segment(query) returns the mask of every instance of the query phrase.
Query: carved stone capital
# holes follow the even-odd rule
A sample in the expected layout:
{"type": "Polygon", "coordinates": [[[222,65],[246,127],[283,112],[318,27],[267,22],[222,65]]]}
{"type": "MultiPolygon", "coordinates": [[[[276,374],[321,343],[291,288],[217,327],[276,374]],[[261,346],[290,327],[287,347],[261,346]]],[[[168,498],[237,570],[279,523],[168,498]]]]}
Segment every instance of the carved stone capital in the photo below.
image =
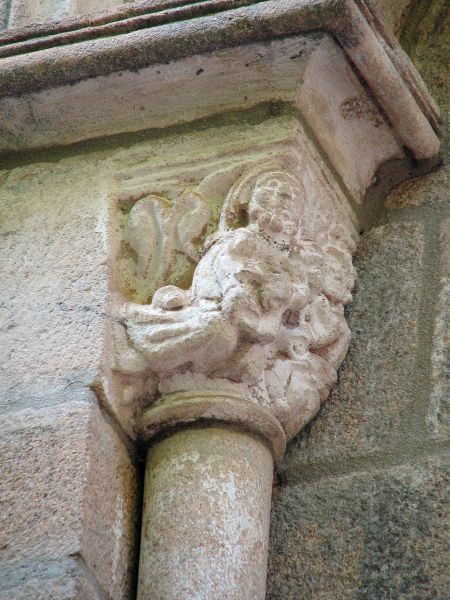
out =
{"type": "MultiPolygon", "coordinates": [[[[15,103],[14,129],[1,140],[5,148],[33,148],[51,144],[56,130],[59,143],[72,143],[97,135],[110,135],[149,129],[148,137],[111,157],[109,240],[111,273],[108,313],[114,317],[108,328],[102,388],[107,406],[132,438],[159,430],[152,418],[177,395],[177,423],[193,417],[180,414],[186,398],[203,397],[223,385],[239,388],[236,397],[276,419],[288,441],[316,414],[336,379],[336,372],[348,348],[350,334],[343,314],[355,279],[351,260],[358,232],[377,209],[369,205],[388,185],[437,162],[439,112],[419,77],[370,2],[347,0],[241,2],[215,0],[155,10],[152,3],[129,9],[141,14],[116,12],[93,18],[88,51],[93,60],[79,62],[78,45],[87,41],[84,23],[70,23],[70,43],[63,45],[69,24],[44,26],[35,39],[30,31],[5,33],[4,59],[10,66],[3,79],[15,87],[0,99],[0,114],[15,103]],[[31,129],[29,138],[23,135],[30,109],[41,124],[51,115],[53,127],[31,129]],[[29,83],[36,71],[47,74],[41,91],[30,95],[29,83]],[[110,110],[97,113],[99,90],[110,93],[110,110]],[[71,86],[70,102],[60,106],[58,93],[71,86]],[[61,72],[41,67],[49,61],[64,66],[61,72]],[[106,23],[117,38],[110,39],[101,34],[106,23]],[[24,62],[19,50],[26,47],[31,57],[24,62]],[[142,27],[152,27],[152,36],[142,27]]],[[[165,425],[176,424],[172,415],[165,425]]],[[[198,413],[195,420],[210,419],[198,413]]]]}
{"type": "MultiPolygon", "coordinates": [[[[163,429],[195,421],[222,421],[258,433],[268,440],[277,459],[283,455],[286,439],[292,438],[316,414],[336,379],[336,372],[347,351],[350,335],[344,316],[344,307],[350,300],[355,276],[351,258],[355,246],[353,229],[346,225],[331,201],[315,207],[308,200],[300,172],[283,160],[273,160],[245,168],[235,177],[216,176],[215,185],[228,178],[228,189],[215,225],[204,178],[194,189],[182,191],[174,204],[155,191],[132,201],[123,223],[125,255],[121,268],[121,278],[129,287],[134,279],[134,295],[140,302],[123,302],[119,309],[126,328],[126,341],[117,347],[131,356],[133,377],[151,381],[151,393],[137,420],[139,434],[147,439],[163,429]],[[186,285],[164,285],[175,272],[186,285]]],[[[117,356],[118,371],[127,372],[123,356],[117,356]]]]}

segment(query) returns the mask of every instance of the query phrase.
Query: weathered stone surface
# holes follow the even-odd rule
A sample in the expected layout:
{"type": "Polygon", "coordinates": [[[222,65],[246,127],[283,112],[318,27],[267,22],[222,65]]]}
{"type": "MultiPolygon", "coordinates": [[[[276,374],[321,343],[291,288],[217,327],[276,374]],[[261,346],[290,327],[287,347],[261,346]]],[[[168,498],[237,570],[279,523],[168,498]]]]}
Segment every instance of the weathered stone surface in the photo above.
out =
{"type": "Polygon", "coordinates": [[[441,225],[440,240],[441,259],[440,280],[440,287],[436,310],[436,314],[433,333],[433,345],[431,357],[431,394],[430,407],[427,422],[433,436],[442,437],[448,437],[450,430],[450,219],[446,219],[441,225]]]}
{"type": "Polygon", "coordinates": [[[303,76],[303,82],[298,91],[297,98],[297,105],[353,197],[360,203],[371,184],[375,173],[381,164],[389,160],[404,158],[402,148],[393,137],[387,122],[365,90],[357,76],[352,71],[345,55],[327,36],[312,52],[303,76]]]}
{"type": "Polygon", "coordinates": [[[412,4],[412,0],[377,0],[377,3],[382,12],[384,17],[395,33],[398,35],[402,29],[407,18],[412,4]]]}
{"type": "Polygon", "coordinates": [[[1,571],[12,573],[38,561],[60,560],[70,556],[80,556],[107,595],[114,600],[128,599],[131,589],[134,554],[136,506],[137,496],[136,470],[121,439],[104,418],[94,403],[77,402],[39,411],[29,409],[1,416],[1,472],[0,489],[2,544],[0,555],[1,571]]]}
{"type": "Polygon", "coordinates": [[[32,147],[69,144],[80,140],[151,128],[162,128],[216,115],[229,110],[243,110],[271,100],[294,100],[299,80],[311,48],[316,44],[315,40],[291,38],[284,40],[275,40],[266,44],[253,44],[185,58],[175,61],[155,64],[140,70],[126,70],[93,79],[81,79],[67,87],[32,93],[36,104],[31,113],[26,98],[0,100],[0,116],[3,107],[8,114],[4,121],[15,123],[15,127],[6,127],[0,131],[0,149],[4,149],[5,137],[17,149],[30,142],[32,147]],[[236,85],[236,65],[248,65],[240,76],[236,85]],[[110,107],[108,111],[101,110],[105,96],[109,99],[110,107]],[[21,132],[20,120],[27,130],[21,132]]]}
{"type": "Polygon", "coordinates": [[[115,315],[105,353],[112,367],[103,380],[107,398],[125,429],[140,413],[133,400],[145,398],[137,407],[152,405],[157,398],[159,381],[165,385],[162,394],[180,392],[180,378],[168,393],[170,378],[191,374],[208,376],[206,380],[184,377],[190,392],[204,392],[208,386],[222,388],[212,380],[229,378],[242,389],[234,391],[274,411],[291,436],[308,420],[326,395],[327,380],[333,382],[337,365],[342,359],[349,339],[341,305],[348,302],[354,275],[350,257],[357,235],[354,213],[305,132],[291,115],[270,116],[265,109],[243,119],[234,114],[214,121],[208,129],[173,131],[170,136],[154,138],[114,155],[110,162],[114,177],[111,216],[115,218],[111,260],[113,301],[108,311],[115,315]],[[273,343],[273,327],[283,347],[296,336],[299,358],[291,385],[278,392],[290,376],[288,363],[278,379],[279,369],[271,369],[270,396],[259,379],[265,362],[293,356],[293,348],[280,355],[273,343]],[[289,332],[279,327],[280,305],[293,302],[301,315],[291,315],[289,332]],[[256,223],[268,217],[278,226],[278,233],[268,233],[256,223]],[[294,237],[287,231],[301,213],[304,226],[294,237]],[[172,322],[171,334],[159,345],[158,334],[163,332],[165,318],[172,322]],[[287,293],[280,293],[280,286],[272,283],[292,263],[289,279],[279,279],[287,293]],[[297,393],[302,376],[309,382],[304,396],[297,393]],[[324,360],[306,352],[311,342],[324,360]],[[245,339],[235,340],[242,328],[248,329],[245,339]],[[311,377],[310,357],[317,377],[311,377]],[[285,203],[289,202],[292,211],[285,214],[285,203]],[[293,329],[300,318],[303,328],[293,329]],[[277,296],[274,302],[268,300],[270,294],[277,296]],[[248,387],[258,385],[257,393],[248,387]],[[320,375],[321,365],[327,372],[320,375]],[[209,332],[204,326],[209,319],[209,332]],[[259,197],[264,205],[258,208],[259,197]]]}
{"type": "Polygon", "coordinates": [[[122,439],[100,415],[91,417],[88,442],[89,468],[86,492],[83,501],[83,533],[80,539],[80,553],[86,563],[94,573],[99,584],[113,600],[131,600],[137,564],[137,535],[136,526],[140,519],[140,488],[137,470],[122,439]]]}
{"type": "Polygon", "coordinates": [[[448,191],[450,178],[448,165],[449,147],[448,115],[450,114],[450,106],[448,90],[448,66],[447,59],[449,47],[449,38],[448,34],[450,14],[445,0],[422,0],[411,7],[401,39],[402,44],[407,50],[440,106],[443,114],[442,134],[444,139],[443,155],[447,157],[446,164],[437,171],[422,177],[405,182],[396,187],[387,197],[386,206],[391,209],[398,209],[415,206],[443,204],[449,201],[448,191]]]}
{"type": "Polygon", "coordinates": [[[25,569],[14,569],[9,572],[2,571],[2,580],[0,584],[0,600],[105,600],[106,596],[93,575],[81,561],[72,558],[61,561],[54,561],[50,563],[27,564],[25,569]]]}
{"type": "Polygon", "coordinates": [[[349,352],[340,371],[339,382],[315,419],[294,442],[285,461],[284,468],[295,470],[299,464],[370,452],[395,445],[401,432],[401,416],[403,411],[408,411],[417,393],[414,386],[417,340],[417,324],[421,281],[423,244],[421,227],[414,224],[389,224],[371,230],[362,237],[355,259],[355,264],[358,273],[353,302],[348,311],[348,321],[352,335],[349,352]]]}
{"type": "MultiPolygon", "coordinates": [[[[448,130],[445,117],[449,115],[448,76],[448,68],[446,59],[448,44],[448,8],[445,1],[436,0],[432,2],[417,2],[411,11],[401,39],[443,109],[444,117],[443,133],[447,143],[443,153],[448,156],[448,130]]],[[[430,405],[427,417],[428,434],[441,439],[448,436],[448,417],[450,392],[448,367],[450,359],[449,316],[448,310],[449,296],[450,259],[448,255],[450,244],[449,230],[450,224],[449,220],[444,220],[441,226],[439,251],[441,255],[439,259],[437,252],[434,258],[434,268],[439,269],[440,280],[436,306],[436,313],[433,331],[433,347],[430,351],[431,375],[430,405]],[[435,264],[440,260],[440,265],[435,264]]],[[[389,194],[386,204],[389,209],[400,209],[422,206],[431,215],[432,213],[445,214],[449,200],[449,169],[447,164],[435,172],[399,185],[389,194]]]]}
{"type": "Polygon", "coordinates": [[[424,176],[403,182],[394,188],[387,197],[385,204],[388,209],[400,209],[408,207],[415,207],[423,205],[431,206],[449,202],[450,176],[450,171],[447,165],[438,170],[424,176]]]}
{"type": "Polygon", "coordinates": [[[10,0],[7,23],[7,27],[23,27],[35,23],[41,23],[46,21],[55,20],[68,15],[68,11],[71,0],[42,0],[38,1],[32,0],[10,0]]]}
{"type": "MultiPolygon", "coordinates": [[[[8,382],[8,406],[10,410],[25,406],[36,399],[43,404],[54,404],[47,414],[34,412],[29,418],[40,420],[40,425],[22,424],[8,428],[8,434],[19,441],[10,445],[15,455],[8,455],[11,470],[5,480],[7,503],[17,502],[19,518],[13,518],[13,529],[8,529],[10,545],[4,549],[9,572],[37,556],[52,559],[73,554],[82,557],[90,569],[51,577],[29,577],[23,586],[15,586],[15,598],[90,599],[99,597],[124,598],[127,575],[122,568],[127,566],[131,543],[126,533],[132,525],[131,506],[136,494],[126,492],[135,486],[131,468],[126,459],[120,459],[122,444],[99,418],[77,418],[77,407],[58,407],[58,398],[84,400],[87,385],[97,378],[104,324],[103,313],[106,285],[105,254],[102,235],[92,235],[92,224],[97,222],[102,230],[101,207],[102,185],[93,168],[80,168],[72,179],[70,169],[52,174],[41,189],[49,198],[44,200],[27,181],[35,179],[35,172],[19,171],[24,176],[19,185],[31,199],[38,198],[37,213],[29,212],[20,225],[27,223],[22,239],[14,228],[6,230],[19,241],[20,253],[13,259],[19,266],[18,273],[9,267],[6,285],[10,290],[16,275],[21,281],[22,299],[8,298],[5,333],[8,337],[6,347],[14,351],[7,356],[6,367],[12,374],[8,382]],[[42,286],[26,283],[30,277],[24,265],[42,279],[42,286]],[[38,250],[35,262],[23,260],[35,244],[38,250]],[[65,242],[74,255],[64,259],[65,242]],[[58,297],[59,286],[68,279],[73,279],[63,286],[62,298],[58,297]],[[57,314],[48,308],[57,297],[57,314]],[[100,273],[99,279],[85,274],[92,266],[92,273],[100,273]],[[41,244],[37,243],[43,230],[48,235],[41,244]],[[53,442],[56,449],[54,457],[47,450],[53,442]],[[60,412],[71,411],[66,423],[60,412]],[[18,314],[20,326],[10,319],[18,314]],[[60,232],[62,237],[53,245],[52,241],[60,232]],[[60,177],[60,184],[49,183],[56,177],[60,177]],[[58,311],[74,314],[64,318],[58,311]],[[48,258],[49,247],[55,256],[48,258]],[[86,217],[79,220],[80,209],[86,217]],[[55,218],[54,207],[61,217],[55,218]],[[58,222],[52,228],[52,218],[58,222]],[[43,214],[38,217],[39,205],[43,214]],[[45,497],[47,486],[51,491],[45,497]],[[90,285],[96,292],[91,295],[90,285]],[[45,295],[45,301],[37,300],[45,295]]],[[[416,341],[410,342],[407,332],[415,334],[417,299],[412,290],[419,280],[421,243],[419,228],[398,226],[398,230],[390,231],[388,226],[370,234],[375,247],[370,250],[368,260],[377,280],[371,285],[369,269],[365,273],[365,303],[357,305],[356,314],[365,324],[354,324],[357,334],[356,349],[350,360],[335,411],[331,401],[329,421],[325,420],[325,435],[316,423],[311,431],[317,436],[319,458],[333,458],[338,454],[347,456],[356,450],[363,453],[395,443],[401,424],[400,411],[409,409],[414,398],[412,362],[416,341]],[[383,294],[383,308],[389,317],[377,315],[376,308],[383,294]],[[393,264],[399,256],[402,262],[399,278],[393,264]],[[338,422],[335,429],[329,423],[334,419],[338,422]]],[[[307,569],[302,580],[308,582],[316,578],[314,591],[310,595],[314,600],[325,594],[326,598],[348,597],[347,591],[362,570],[355,597],[359,599],[391,597],[440,598],[442,587],[439,576],[424,574],[416,566],[416,552],[422,558],[429,555],[420,546],[420,528],[423,537],[432,537],[417,517],[425,500],[430,503],[422,511],[428,513],[434,498],[426,480],[423,494],[416,477],[396,474],[391,488],[381,476],[362,476],[350,478],[355,487],[340,479],[334,487],[332,481],[321,483],[325,496],[311,493],[312,486],[298,493],[301,500],[309,493],[309,518],[320,515],[324,502],[328,508],[326,518],[314,521],[315,530],[325,527],[324,540],[318,551],[311,548],[314,537],[311,526],[302,532],[301,525],[311,523],[301,512],[300,526],[294,535],[304,540],[307,569]],[[341,514],[342,525],[359,531],[355,513],[373,510],[380,519],[371,519],[364,531],[367,540],[359,570],[354,565],[353,558],[358,559],[358,542],[350,532],[338,530],[334,519],[341,514]],[[375,542],[382,539],[384,520],[389,534],[400,519],[401,529],[412,533],[412,544],[387,537],[387,561],[375,542]],[[340,542],[345,534],[349,536],[350,555],[341,561],[327,558],[329,547],[345,555],[346,541],[340,542]],[[418,496],[420,505],[415,514],[412,505],[418,496]],[[397,573],[405,573],[409,567],[410,576],[397,577],[397,573]],[[318,572],[313,571],[316,564],[322,567],[318,572]],[[406,559],[406,568],[399,564],[406,559]],[[408,498],[414,491],[414,500],[408,498]],[[381,562],[381,574],[377,571],[381,562]]],[[[19,108],[26,116],[23,135],[48,128],[55,143],[76,139],[55,119],[56,109],[67,116],[69,96],[73,99],[73,106],[84,107],[91,113],[93,105],[103,107],[105,92],[76,98],[76,86],[54,94],[54,105],[31,107],[23,97],[19,108]],[[94,98],[97,102],[86,102],[86,98],[94,98]]],[[[94,126],[100,125],[94,135],[105,134],[105,117],[117,121],[119,117],[101,108],[86,129],[91,136],[94,126]]],[[[360,118],[361,111],[366,112],[367,105],[357,97],[350,103],[344,101],[344,113],[348,119],[360,118]]],[[[190,64],[196,67],[188,75],[193,80],[193,107],[198,109],[199,82],[204,69],[197,69],[196,59],[190,64]]],[[[19,120],[12,119],[6,102],[7,134],[22,142],[19,120]]],[[[246,100],[241,87],[228,87],[237,104],[228,104],[233,108],[246,100]]],[[[265,81],[271,81],[263,76],[268,63],[254,62],[252,69],[265,81]]],[[[285,58],[292,72],[298,67],[293,54],[285,58]]],[[[292,590],[281,585],[278,600],[289,596],[292,590]]],[[[93,64],[94,60],[81,51],[82,65],[93,64]]],[[[308,460],[315,460],[316,456],[308,442],[306,451],[308,460]]],[[[111,84],[111,88],[121,89],[118,76],[111,84]]],[[[261,97],[272,99],[274,92],[272,88],[261,97]]],[[[144,108],[148,107],[148,94],[142,93],[144,108]]],[[[173,44],[174,37],[166,46],[181,48],[182,44],[173,44]]],[[[143,109],[137,101],[134,108],[138,114],[143,109]]],[[[131,80],[142,79],[142,74],[132,74],[131,80]]],[[[69,65],[59,62],[60,69],[65,72],[69,65]]],[[[270,64],[270,72],[277,73],[276,64],[270,64]]],[[[431,530],[435,527],[439,537],[439,523],[432,523],[431,530]]],[[[78,116],[70,124],[76,131],[78,116]]],[[[209,103],[211,96],[206,92],[202,97],[209,103]]],[[[13,216],[16,205],[7,204],[13,216]]],[[[172,517],[164,506],[161,514],[172,517]]],[[[135,129],[143,128],[144,121],[139,121],[135,129]]],[[[8,215],[8,222],[15,224],[17,220],[8,215]]],[[[395,103],[399,103],[397,94],[391,94],[395,103]]],[[[180,511],[184,516],[185,505],[181,502],[180,511]]],[[[235,61],[237,55],[234,49],[230,54],[235,61]]],[[[92,80],[85,86],[92,91],[92,80]]],[[[213,97],[212,110],[218,109],[213,97]]],[[[138,88],[129,86],[134,95],[138,88]]],[[[28,4],[19,0],[16,6],[28,4]]],[[[435,339],[441,339],[440,328],[435,339]]],[[[218,81],[223,74],[218,68],[218,81]]],[[[294,509],[292,513],[294,522],[297,514],[294,509]]],[[[296,555],[294,549],[287,560],[296,555]]],[[[86,1],[83,10],[90,10],[86,1]]],[[[39,4],[48,8],[50,2],[39,4]]],[[[192,486],[192,480],[182,482],[192,486]]],[[[248,486],[242,496],[248,496],[248,486]]],[[[211,489],[206,489],[209,501],[211,489]]],[[[180,498],[170,499],[180,504],[180,498]]],[[[243,138],[242,128],[236,127],[243,138]]],[[[122,57],[129,52],[123,48],[122,57]]],[[[5,255],[12,249],[7,245],[5,255]]],[[[67,4],[59,3],[60,10],[67,4]]],[[[223,506],[217,501],[217,510],[223,506]]],[[[430,563],[429,570],[437,566],[430,563]]],[[[285,539],[290,540],[290,530],[285,539]]],[[[258,97],[247,95],[252,100],[258,97]]]]}
{"type": "Polygon", "coordinates": [[[97,378],[101,362],[107,277],[105,235],[106,221],[105,179],[95,159],[86,161],[75,157],[53,163],[38,163],[3,172],[3,184],[0,190],[1,215],[0,224],[0,269],[2,276],[0,311],[0,331],[2,338],[0,349],[0,403],[8,410],[16,410],[30,404],[59,402],[75,388],[83,395],[83,388],[97,378]]]}
{"type": "MultiPolygon", "coordinates": [[[[281,424],[289,440],[315,415],[336,379],[336,371],[347,352],[350,336],[344,315],[344,306],[350,302],[355,273],[351,258],[355,247],[353,227],[342,225],[341,216],[332,201],[320,208],[309,203],[302,180],[286,162],[273,160],[245,170],[242,176],[234,179],[224,201],[217,230],[204,243],[200,236],[214,213],[210,196],[202,194],[207,178],[177,199],[171,213],[163,212],[170,202],[153,193],[134,203],[128,215],[128,240],[137,264],[150,280],[145,287],[153,294],[151,304],[124,302],[120,309],[126,323],[128,342],[125,352],[128,357],[133,347],[139,361],[135,373],[147,378],[150,369],[163,395],[177,393],[203,396],[207,389],[225,392],[232,385],[234,394],[269,411],[281,424]],[[191,260],[193,273],[187,286],[161,285],[167,273],[175,270],[175,245],[180,255],[191,260]],[[193,217],[199,218],[204,217],[199,228],[193,217]],[[184,235],[177,232],[182,226],[184,235]]],[[[221,180],[230,181],[230,177],[213,172],[218,188],[221,180]]]]}
{"type": "MultiPolygon", "coordinates": [[[[264,58],[265,50],[257,51],[253,58],[264,59],[257,68],[255,84],[248,88],[249,72],[243,76],[242,63],[252,69],[253,59],[240,60],[236,54],[273,37],[293,37],[299,41],[297,53],[285,55],[284,65],[290,70],[292,61],[303,56],[305,36],[320,29],[328,31],[348,53],[350,71],[356,69],[358,78],[364,80],[386,115],[398,138],[411,150],[417,160],[435,159],[441,145],[430,123],[436,121],[437,109],[411,64],[406,64],[394,39],[388,36],[389,53],[384,49],[386,35],[368,14],[368,22],[353,1],[345,4],[345,10],[336,10],[335,1],[329,0],[299,2],[293,1],[245,2],[236,6],[235,0],[214,0],[210,2],[182,3],[168,12],[146,5],[152,14],[124,21],[110,14],[106,27],[86,27],[85,19],[59,25],[46,31],[30,27],[27,34],[5,35],[6,43],[3,53],[7,68],[0,70],[0,86],[4,94],[0,109],[7,123],[2,140],[4,150],[38,147],[71,142],[108,134],[179,123],[228,110],[243,107],[266,98],[277,101],[285,99],[286,69],[281,67],[276,58],[264,58]],[[145,123],[141,119],[147,108],[163,107],[145,123]],[[171,76],[173,66],[185,75],[182,85],[171,76]],[[109,111],[101,110],[109,78],[109,111]],[[179,104],[186,109],[172,115],[166,108],[179,104]],[[410,86],[419,88],[419,101],[415,102],[409,90],[410,86]],[[132,84],[125,86],[126,72],[137,75],[132,84]],[[227,46],[233,48],[229,59],[223,59],[222,50],[227,46]],[[230,86],[227,74],[229,65],[233,66],[230,86]],[[195,68],[200,56],[203,67],[195,68]],[[188,110],[194,95],[197,102],[188,110]],[[200,88],[207,82],[206,95],[200,88]],[[152,65],[156,68],[156,72],[146,69],[152,65]],[[269,66],[269,76],[262,75],[269,66]]],[[[359,95],[344,99],[344,113],[352,115],[376,111],[378,107],[359,95]]],[[[292,84],[301,74],[296,70],[297,76],[286,78],[292,84]]]]}
{"type": "Polygon", "coordinates": [[[268,600],[445,600],[448,596],[447,562],[448,514],[445,504],[445,496],[448,492],[450,469],[444,460],[432,459],[420,464],[323,480],[281,488],[273,515],[268,582],[268,600]]]}
{"type": "MultiPolygon", "coordinates": [[[[5,15],[4,25],[10,28],[17,27],[22,27],[37,23],[43,23],[49,21],[58,20],[62,18],[92,13],[97,12],[130,2],[130,0],[21,0],[10,0],[6,17],[5,15]]],[[[2,0],[5,5],[9,3],[2,0]]],[[[0,28],[2,24],[0,20],[0,28]]]]}
{"type": "Polygon", "coordinates": [[[139,600],[264,600],[265,589],[269,520],[273,473],[273,460],[269,448],[258,437],[217,426],[182,430],[156,444],[148,453],[146,471],[138,594],[139,600]]]}
{"type": "Polygon", "coordinates": [[[400,39],[402,45],[407,51],[443,112],[445,126],[445,116],[447,116],[447,135],[448,133],[448,117],[450,109],[450,97],[448,93],[448,53],[450,49],[450,40],[448,33],[450,22],[450,14],[446,0],[419,0],[413,4],[400,39]]]}

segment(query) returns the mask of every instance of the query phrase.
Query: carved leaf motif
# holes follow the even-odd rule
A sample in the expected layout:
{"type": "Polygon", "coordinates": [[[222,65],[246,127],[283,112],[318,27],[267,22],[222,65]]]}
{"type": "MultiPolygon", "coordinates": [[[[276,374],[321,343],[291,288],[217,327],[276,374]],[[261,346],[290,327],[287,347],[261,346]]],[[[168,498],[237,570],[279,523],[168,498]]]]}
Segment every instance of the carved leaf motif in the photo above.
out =
{"type": "Polygon", "coordinates": [[[170,238],[168,234],[166,216],[167,207],[163,198],[151,195],[136,202],[130,212],[127,220],[124,237],[129,246],[135,254],[136,282],[139,296],[144,299],[150,297],[162,283],[162,278],[169,265],[172,251],[170,238]]]}
{"type": "Polygon", "coordinates": [[[122,269],[125,282],[137,301],[144,303],[149,302],[157,289],[169,282],[190,281],[194,266],[200,260],[200,249],[212,216],[212,211],[202,195],[194,191],[181,193],[173,205],[168,199],[153,193],[136,201],[129,212],[124,228],[123,239],[126,245],[125,268],[122,269]],[[180,260],[181,255],[187,258],[180,260]]]}
{"type": "Polygon", "coordinates": [[[177,202],[174,212],[174,218],[176,231],[177,245],[177,249],[183,253],[196,263],[200,258],[199,248],[195,246],[195,242],[199,242],[212,216],[212,211],[201,194],[194,192],[185,192],[177,202]]]}

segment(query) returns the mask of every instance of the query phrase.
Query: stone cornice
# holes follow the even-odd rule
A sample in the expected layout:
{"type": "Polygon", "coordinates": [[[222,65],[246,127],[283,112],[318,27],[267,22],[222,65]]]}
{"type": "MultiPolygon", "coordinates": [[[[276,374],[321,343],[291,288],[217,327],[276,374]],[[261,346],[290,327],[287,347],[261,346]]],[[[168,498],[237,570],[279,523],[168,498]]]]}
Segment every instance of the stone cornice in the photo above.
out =
{"type": "Polygon", "coordinates": [[[0,39],[0,96],[15,96],[48,88],[64,86],[82,80],[121,71],[135,71],[153,64],[165,63],[223,48],[315,31],[324,31],[332,34],[346,52],[347,56],[380,104],[402,142],[419,160],[432,158],[437,154],[439,145],[435,132],[438,128],[439,112],[417,72],[370,2],[346,0],[268,0],[261,2],[242,0],[211,0],[199,3],[174,2],[153,2],[134,4],[122,9],[96,15],[8,31],[0,39]]]}

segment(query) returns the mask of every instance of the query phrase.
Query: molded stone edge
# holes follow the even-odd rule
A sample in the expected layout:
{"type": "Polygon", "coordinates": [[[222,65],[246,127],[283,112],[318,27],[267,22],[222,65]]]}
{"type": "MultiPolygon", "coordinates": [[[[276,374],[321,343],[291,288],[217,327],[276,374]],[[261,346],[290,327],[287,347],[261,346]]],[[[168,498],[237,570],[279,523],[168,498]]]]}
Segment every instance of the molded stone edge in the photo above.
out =
{"type": "Polygon", "coordinates": [[[143,414],[139,422],[140,435],[147,442],[159,433],[188,424],[206,422],[222,423],[232,425],[236,428],[251,432],[260,436],[268,443],[276,463],[282,459],[286,446],[286,437],[279,421],[267,410],[243,398],[227,396],[222,394],[214,395],[209,391],[203,394],[199,392],[191,395],[184,393],[164,397],[162,403],[148,409],[143,414]]]}
{"type": "Polygon", "coordinates": [[[358,0],[358,6],[351,0],[311,0],[307,3],[296,0],[270,0],[253,4],[231,0],[212,0],[201,4],[173,7],[147,14],[143,23],[121,18],[119,11],[59,23],[54,25],[23,29],[3,36],[3,51],[23,52],[0,59],[0,96],[12,97],[32,91],[65,85],[81,80],[124,70],[137,70],[152,64],[165,63],[188,56],[202,54],[216,49],[314,31],[327,31],[337,39],[385,112],[404,145],[412,152],[417,160],[431,159],[439,153],[439,140],[434,131],[439,120],[439,112],[419,75],[388,29],[381,17],[367,1],[358,0]],[[108,14],[112,16],[106,32],[101,29],[108,21],[108,14]],[[94,26],[86,26],[90,19],[94,26]]]}

